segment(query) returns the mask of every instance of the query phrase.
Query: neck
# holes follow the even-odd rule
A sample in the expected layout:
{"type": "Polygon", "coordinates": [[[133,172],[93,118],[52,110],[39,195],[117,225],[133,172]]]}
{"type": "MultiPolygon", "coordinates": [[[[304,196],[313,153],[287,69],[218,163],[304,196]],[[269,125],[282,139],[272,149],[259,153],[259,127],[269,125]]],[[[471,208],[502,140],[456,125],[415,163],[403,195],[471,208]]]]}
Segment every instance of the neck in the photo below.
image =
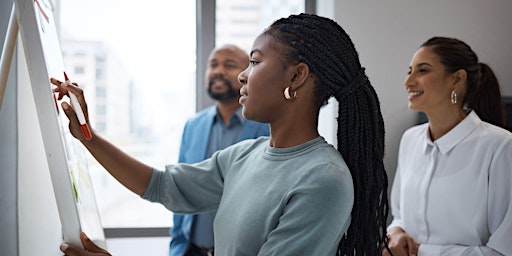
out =
{"type": "Polygon", "coordinates": [[[438,139],[447,133],[463,120],[467,116],[463,109],[459,107],[458,111],[450,111],[447,113],[427,114],[429,121],[429,130],[432,141],[434,141],[438,139]]]}
{"type": "Polygon", "coordinates": [[[273,128],[271,124],[270,129],[271,131],[270,146],[276,148],[288,148],[300,145],[312,140],[320,136],[317,129],[308,129],[305,127],[300,127],[300,131],[296,129],[294,130],[286,129],[285,131],[278,129],[273,128]]]}
{"type": "Polygon", "coordinates": [[[297,146],[314,139],[320,136],[317,128],[318,126],[318,115],[314,113],[310,113],[302,115],[288,115],[270,123],[270,131],[271,135],[270,142],[270,146],[277,148],[287,148],[297,146]]]}

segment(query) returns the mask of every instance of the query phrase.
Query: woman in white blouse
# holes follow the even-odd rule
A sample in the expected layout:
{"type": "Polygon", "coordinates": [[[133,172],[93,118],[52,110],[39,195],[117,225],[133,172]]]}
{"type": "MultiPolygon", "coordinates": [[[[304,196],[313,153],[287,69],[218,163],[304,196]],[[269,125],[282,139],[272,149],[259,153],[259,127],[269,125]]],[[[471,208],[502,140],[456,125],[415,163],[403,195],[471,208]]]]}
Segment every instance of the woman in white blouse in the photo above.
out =
{"type": "MultiPolygon", "coordinates": [[[[512,133],[502,128],[505,123],[498,81],[489,66],[479,62],[477,56],[467,44],[457,39],[441,37],[435,37],[428,40],[417,50],[412,59],[405,85],[408,95],[410,109],[425,113],[430,122],[410,128],[404,133],[400,145],[397,170],[391,193],[391,207],[393,220],[387,229],[390,250],[394,256],[411,255],[512,255],[512,133]]],[[[390,255],[389,251],[383,249],[383,255],[390,255]]]]}

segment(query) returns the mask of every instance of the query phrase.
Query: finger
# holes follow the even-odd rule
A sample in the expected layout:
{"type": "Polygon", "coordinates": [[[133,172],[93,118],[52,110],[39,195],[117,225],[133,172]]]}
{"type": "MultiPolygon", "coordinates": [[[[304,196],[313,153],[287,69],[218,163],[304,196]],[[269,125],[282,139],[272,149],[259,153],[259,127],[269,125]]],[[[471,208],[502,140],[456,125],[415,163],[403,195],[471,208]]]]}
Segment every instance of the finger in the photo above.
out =
{"type": "Polygon", "coordinates": [[[387,242],[386,241],[382,247],[382,255],[390,256],[394,256],[394,255],[391,249],[389,242],[389,239],[387,242]]]}
{"type": "Polygon", "coordinates": [[[62,99],[66,94],[67,96],[67,92],[62,91],[59,87],[55,87],[55,88],[51,90],[55,93],[59,93],[58,94],[57,100],[62,100],[62,99]]]}
{"type": "Polygon", "coordinates": [[[62,98],[67,94],[60,92],[59,91],[58,100],[62,100],[62,98]]]}
{"type": "Polygon", "coordinates": [[[75,83],[69,84],[63,83],[64,86],[67,91],[71,92],[77,96],[78,98],[83,97],[83,90],[75,83]]]}
{"type": "Polygon", "coordinates": [[[50,80],[52,84],[56,85],[62,91],[69,91],[76,95],[78,97],[80,96],[78,95],[83,95],[83,93],[82,89],[79,88],[77,83],[68,84],[57,79],[53,78],[50,79],[50,80]]]}
{"type": "Polygon", "coordinates": [[[69,121],[69,129],[72,135],[76,138],[80,140],[81,140],[85,139],[82,134],[79,127],[80,127],[79,121],[75,113],[75,112],[67,102],[63,102],[61,105],[63,110],[69,121]]]}
{"type": "Polygon", "coordinates": [[[51,79],[50,77],[50,82],[55,85],[60,87],[62,83],[61,81],[52,77],[51,79]]]}
{"type": "Polygon", "coordinates": [[[400,256],[406,256],[407,254],[407,253],[403,247],[396,244],[390,244],[388,245],[389,251],[385,248],[384,247],[383,252],[386,251],[387,255],[400,256]]]}
{"type": "Polygon", "coordinates": [[[53,85],[58,86],[52,90],[55,92],[58,92],[59,94],[57,99],[60,100],[66,95],[67,95],[67,91],[66,84],[57,79],[53,78],[50,79],[50,80],[53,85]]]}
{"type": "Polygon", "coordinates": [[[90,252],[97,253],[104,253],[108,255],[110,255],[107,251],[93,243],[87,236],[84,232],[81,232],[80,234],[80,238],[83,245],[86,250],[90,252]]]}
{"type": "Polygon", "coordinates": [[[408,249],[408,251],[410,256],[414,256],[418,255],[419,245],[420,244],[415,244],[415,242],[413,246],[409,246],[408,249]]]}
{"type": "Polygon", "coordinates": [[[402,245],[395,245],[394,247],[390,247],[391,255],[396,256],[408,256],[408,253],[407,248],[402,245]]]}
{"type": "Polygon", "coordinates": [[[74,245],[65,243],[60,245],[60,250],[63,252],[68,256],[84,256],[88,255],[86,251],[74,245]]]}
{"type": "Polygon", "coordinates": [[[70,121],[71,122],[76,121],[77,125],[78,123],[78,118],[76,116],[74,109],[66,102],[62,102],[61,105],[62,109],[63,108],[66,115],[70,121]]]}
{"type": "Polygon", "coordinates": [[[66,88],[67,91],[73,93],[76,97],[80,105],[80,106],[84,112],[85,117],[88,122],[88,114],[86,101],[84,96],[83,91],[78,85],[77,83],[72,83],[74,84],[65,84],[66,88]]]}

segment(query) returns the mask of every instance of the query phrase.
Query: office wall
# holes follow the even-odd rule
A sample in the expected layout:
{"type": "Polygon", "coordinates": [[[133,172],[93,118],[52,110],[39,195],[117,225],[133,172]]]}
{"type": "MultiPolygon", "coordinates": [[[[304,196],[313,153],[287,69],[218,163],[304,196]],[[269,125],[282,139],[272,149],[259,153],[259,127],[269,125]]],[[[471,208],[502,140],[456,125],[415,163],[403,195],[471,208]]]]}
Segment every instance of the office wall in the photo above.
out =
{"type": "Polygon", "coordinates": [[[351,37],[360,55],[362,65],[367,68],[367,73],[379,95],[386,128],[386,146],[385,165],[391,180],[394,176],[396,165],[396,160],[400,137],[404,130],[415,123],[417,114],[409,110],[407,106],[407,96],[403,85],[412,55],[421,43],[434,35],[457,37],[472,46],[482,62],[486,62],[494,69],[502,86],[502,94],[507,95],[512,95],[512,75],[510,61],[512,57],[512,30],[512,1],[506,0],[454,0],[448,1],[440,0],[426,1],[392,0],[383,1],[375,0],[368,0],[364,1],[354,0],[335,1],[327,0],[335,3],[335,20],[344,27],[351,37]]]}

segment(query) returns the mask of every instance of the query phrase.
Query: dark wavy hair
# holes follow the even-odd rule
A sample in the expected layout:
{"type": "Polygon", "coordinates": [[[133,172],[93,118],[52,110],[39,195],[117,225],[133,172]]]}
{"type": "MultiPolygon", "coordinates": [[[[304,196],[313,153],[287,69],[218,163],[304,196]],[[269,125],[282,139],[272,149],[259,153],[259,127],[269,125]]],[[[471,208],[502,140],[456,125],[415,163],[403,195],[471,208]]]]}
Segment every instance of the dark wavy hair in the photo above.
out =
{"type": "Polygon", "coordinates": [[[420,46],[423,47],[431,47],[434,53],[438,55],[447,72],[452,73],[462,69],[466,71],[467,75],[466,90],[466,94],[463,100],[463,105],[467,108],[471,109],[476,112],[479,117],[484,121],[501,127],[505,127],[504,105],[503,107],[499,83],[493,71],[487,64],[479,62],[477,55],[468,44],[456,38],[438,37],[432,37],[420,46]]]}
{"type": "Polygon", "coordinates": [[[386,224],[389,208],[387,193],[388,179],[383,163],[384,149],[384,124],[377,95],[361,66],[357,52],[352,41],[342,27],[332,20],[327,18],[309,14],[299,14],[277,20],[263,32],[273,40],[288,63],[296,63],[301,62],[307,64],[315,77],[315,97],[318,108],[326,104],[331,96],[335,97],[339,103],[338,112],[337,148],[346,162],[353,177],[355,193],[355,199],[351,215],[351,223],[349,229],[344,235],[339,244],[337,255],[380,255],[382,246],[387,245],[386,232],[386,224]]]}

